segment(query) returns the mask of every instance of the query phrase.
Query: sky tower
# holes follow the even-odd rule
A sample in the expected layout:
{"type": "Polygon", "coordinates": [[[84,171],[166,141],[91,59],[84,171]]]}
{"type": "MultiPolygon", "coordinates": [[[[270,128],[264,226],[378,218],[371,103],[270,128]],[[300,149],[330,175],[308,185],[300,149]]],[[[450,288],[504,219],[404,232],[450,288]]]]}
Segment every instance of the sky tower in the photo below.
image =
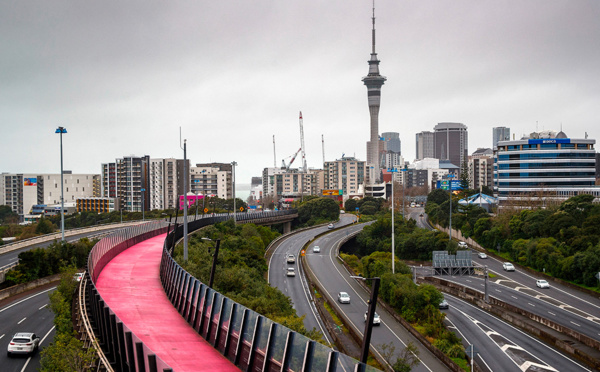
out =
{"type": "Polygon", "coordinates": [[[367,143],[367,161],[369,180],[370,184],[376,183],[380,177],[379,146],[378,113],[379,115],[381,88],[387,78],[379,74],[379,65],[380,61],[377,59],[377,55],[375,47],[375,25],[374,0],[373,2],[372,31],[372,48],[371,57],[368,62],[369,66],[369,71],[367,76],[362,78],[363,83],[367,86],[368,102],[370,117],[370,139],[367,143]]]}

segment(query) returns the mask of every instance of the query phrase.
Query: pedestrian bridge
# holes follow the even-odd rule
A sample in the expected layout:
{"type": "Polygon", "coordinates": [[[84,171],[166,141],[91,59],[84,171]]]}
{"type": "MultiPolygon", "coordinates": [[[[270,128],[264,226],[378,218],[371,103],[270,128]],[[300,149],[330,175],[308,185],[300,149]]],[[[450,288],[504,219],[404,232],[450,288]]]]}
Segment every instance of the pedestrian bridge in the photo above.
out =
{"type": "MultiPolygon", "coordinates": [[[[235,370],[272,371],[363,371],[376,370],[350,357],[307,338],[225,297],[190,275],[175,262],[170,253],[175,243],[183,237],[183,226],[171,226],[162,220],[118,231],[103,239],[94,247],[88,259],[88,270],[79,287],[78,318],[78,333],[87,346],[95,346],[99,355],[98,369],[121,371],[222,371],[235,370]]],[[[256,221],[265,224],[289,221],[298,212],[292,210],[235,215],[239,223],[256,221]]],[[[221,215],[202,218],[188,223],[189,233],[205,226],[231,219],[233,215],[221,215]]]]}

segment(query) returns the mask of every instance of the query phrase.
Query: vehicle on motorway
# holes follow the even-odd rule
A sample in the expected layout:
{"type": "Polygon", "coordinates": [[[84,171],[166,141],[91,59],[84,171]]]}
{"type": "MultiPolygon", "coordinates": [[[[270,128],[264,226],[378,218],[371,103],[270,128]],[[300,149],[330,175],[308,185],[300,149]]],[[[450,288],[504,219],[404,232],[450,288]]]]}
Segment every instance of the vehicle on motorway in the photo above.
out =
{"type": "Polygon", "coordinates": [[[340,214],[345,214],[345,210],[340,210],[340,214]]]}
{"type": "Polygon", "coordinates": [[[424,213],[420,213],[420,217],[423,217],[424,215],[424,213]]]}
{"type": "Polygon", "coordinates": [[[410,207],[414,208],[415,206],[416,208],[416,203],[415,202],[411,202],[410,207]]]}
{"type": "Polygon", "coordinates": [[[550,288],[550,287],[549,283],[545,280],[541,279],[537,280],[536,281],[536,286],[540,288],[550,288]]]}
{"type": "Polygon", "coordinates": [[[314,246],[313,248],[313,252],[316,253],[320,253],[320,247],[318,246],[314,246]]]}
{"type": "Polygon", "coordinates": [[[503,265],[503,269],[506,271],[515,271],[515,268],[513,264],[509,262],[504,262],[503,265]]]}
{"type": "Polygon", "coordinates": [[[73,277],[74,280],[78,282],[80,282],[82,279],[84,275],[84,273],[76,273],[73,277]]]}
{"type": "Polygon", "coordinates": [[[15,354],[33,354],[37,350],[39,346],[40,338],[33,333],[25,332],[21,332],[15,334],[12,339],[9,343],[7,350],[7,356],[9,357],[15,354]]]}
{"type": "MultiPolygon", "coordinates": [[[[381,323],[380,316],[375,312],[373,319],[373,325],[379,326],[381,323]]],[[[368,315],[368,311],[365,311],[364,318],[365,323],[367,320],[368,315]]]]}
{"type": "Polygon", "coordinates": [[[328,229],[333,229],[334,227],[334,225],[333,224],[329,224],[328,227],[328,229]]]}
{"type": "Polygon", "coordinates": [[[487,257],[486,253],[480,252],[478,253],[478,257],[482,259],[486,259],[487,257]]]}
{"type": "Polygon", "coordinates": [[[345,292],[339,292],[338,295],[338,301],[341,303],[345,303],[349,304],[350,302],[350,296],[345,292]]]}
{"type": "Polygon", "coordinates": [[[292,267],[288,267],[286,271],[286,276],[289,277],[295,277],[296,273],[295,275],[295,269],[292,267]]]}
{"type": "Polygon", "coordinates": [[[288,254],[287,257],[287,263],[293,264],[294,262],[295,264],[295,256],[292,254],[288,254]]]}
{"type": "Polygon", "coordinates": [[[467,244],[468,243],[461,241],[458,243],[458,247],[461,248],[468,248],[467,244]]]}
{"type": "Polygon", "coordinates": [[[439,304],[439,309],[449,309],[449,305],[447,301],[446,301],[444,297],[441,302],[439,304]]]}

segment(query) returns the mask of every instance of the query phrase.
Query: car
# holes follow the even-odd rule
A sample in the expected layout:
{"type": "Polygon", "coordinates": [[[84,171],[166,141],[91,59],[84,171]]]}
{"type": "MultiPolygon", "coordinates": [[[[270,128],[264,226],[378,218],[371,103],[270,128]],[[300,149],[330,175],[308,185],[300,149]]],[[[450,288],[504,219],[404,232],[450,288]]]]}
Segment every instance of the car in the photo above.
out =
{"type": "Polygon", "coordinates": [[[340,210],[340,214],[345,214],[345,210],[340,210]]]}
{"type": "Polygon", "coordinates": [[[461,248],[468,248],[467,244],[468,243],[461,241],[458,243],[458,247],[461,248]]]}
{"type": "Polygon", "coordinates": [[[328,227],[328,229],[333,229],[334,227],[334,225],[333,224],[329,224],[328,227]]]}
{"type": "Polygon", "coordinates": [[[292,254],[288,254],[287,257],[286,261],[291,264],[295,263],[295,256],[292,254]]]}
{"type": "Polygon", "coordinates": [[[478,256],[479,258],[483,259],[487,259],[487,257],[486,253],[480,252],[479,251],[478,256]]]}
{"type": "MultiPolygon", "coordinates": [[[[379,326],[381,323],[380,316],[379,316],[376,311],[373,318],[373,325],[379,326]]],[[[365,323],[367,320],[368,315],[368,311],[365,311],[364,318],[365,323]]]]}
{"type": "Polygon", "coordinates": [[[420,217],[423,217],[424,215],[424,213],[420,213],[420,217]]]}
{"type": "Polygon", "coordinates": [[[340,303],[344,303],[349,304],[350,302],[350,296],[345,292],[339,292],[338,295],[338,300],[340,303]]]}
{"type": "Polygon", "coordinates": [[[314,246],[313,249],[313,253],[320,253],[320,247],[318,246],[314,246]]]}
{"type": "Polygon", "coordinates": [[[515,268],[513,264],[509,262],[504,262],[503,265],[503,269],[506,271],[515,271],[515,268]]]}
{"type": "Polygon", "coordinates": [[[74,280],[78,282],[80,282],[82,279],[84,275],[84,273],[76,273],[73,277],[74,280]]]}
{"type": "Polygon", "coordinates": [[[546,280],[540,279],[541,280],[536,280],[536,286],[540,288],[550,288],[550,286],[548,282],[546,280]]]}
{"type": "Polygon", "coordinates": [[[439,309],[449,309],[449,305],[445,299],[444,297],[441,302],[439,304],[439,309]]]}
{"type": "Polygon", "coordinates": [[[292,267],[288,267],[286,271],[286,276],[289,277],[295,277],[296,273],[295,275],[295,269],[292,267]]]}
{"type": "Polygon", "coordinates": [[[40,339],[35,333],[25,332],[19,332],[14,335],[12,339],[9,343],[7,350],[7,356],[9,357],[15,354],[34,354],[39,347],[40,339]]]}

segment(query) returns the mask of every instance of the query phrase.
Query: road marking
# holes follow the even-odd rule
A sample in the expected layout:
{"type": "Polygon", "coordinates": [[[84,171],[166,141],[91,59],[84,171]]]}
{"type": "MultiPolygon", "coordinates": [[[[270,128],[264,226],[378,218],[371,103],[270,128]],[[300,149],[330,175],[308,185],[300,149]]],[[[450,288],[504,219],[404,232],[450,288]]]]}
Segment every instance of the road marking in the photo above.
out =
{"type": "Polygon", "coordinates": [[[6,334],[2,334],[1,336],[0,334],[0,339],[2,339],[5,335],[6,334]]]}
{"type": "Polygon", "coordinates": [[[535,305],[531,303],[528,302],[528,304],[534,307],[535,307],[535,305]]]}
{"type": "Polygon", "coordinates": [[[39,295],[47,292],[56,289],[56,287],[53,287],[46,290],[31,296],[24,299],[8,306],[2,309],[0,309],[0,313],[10,308],[23,302],[39,295]]]}
{"type": "Polygon", "coordinates": [[[512,298],[517,299],[519,299],[515,296],[513,296],[511,295],[512,298]]]}
{"type": "Polygon", "coordinates": [[[42,306],[37,310],[40,310],[46,307],[47,306],[49,305],[47,304],[46,304],[42,306]]]}
{"type": "Polygon", "coordinates": [[[503,292],[501,290],[495,289],[495,291],[499,292],[503,292]]]}
{"type": "Polygon", "coordinates": [[[554,316],[556,316],[556,314],[549,311],[548,312],[548,313],[554,316]]]}
{"type": "Polygon", "coordinates": [[[578,324],[572,321],[569,322],[571,323],[579,327],[580,327],[580,324],[578,324]]]}
{"type": "MultiPolygon", "coordinates": [[[[53,326],[41,340],[39,344],[40,346],[48,336],[55,328],[55,326],[53,326]]],[[[32,356],[29,356],[21,371],[19,372],[25,372],[28,364],[32,358],[32,356]]]]}
{"type": "Polygon", "coordinates": [[[16,324],[20,324],[19,325],[28,318],[26,318],[26,317],[24,318],[20,321],[16,324]]]}

